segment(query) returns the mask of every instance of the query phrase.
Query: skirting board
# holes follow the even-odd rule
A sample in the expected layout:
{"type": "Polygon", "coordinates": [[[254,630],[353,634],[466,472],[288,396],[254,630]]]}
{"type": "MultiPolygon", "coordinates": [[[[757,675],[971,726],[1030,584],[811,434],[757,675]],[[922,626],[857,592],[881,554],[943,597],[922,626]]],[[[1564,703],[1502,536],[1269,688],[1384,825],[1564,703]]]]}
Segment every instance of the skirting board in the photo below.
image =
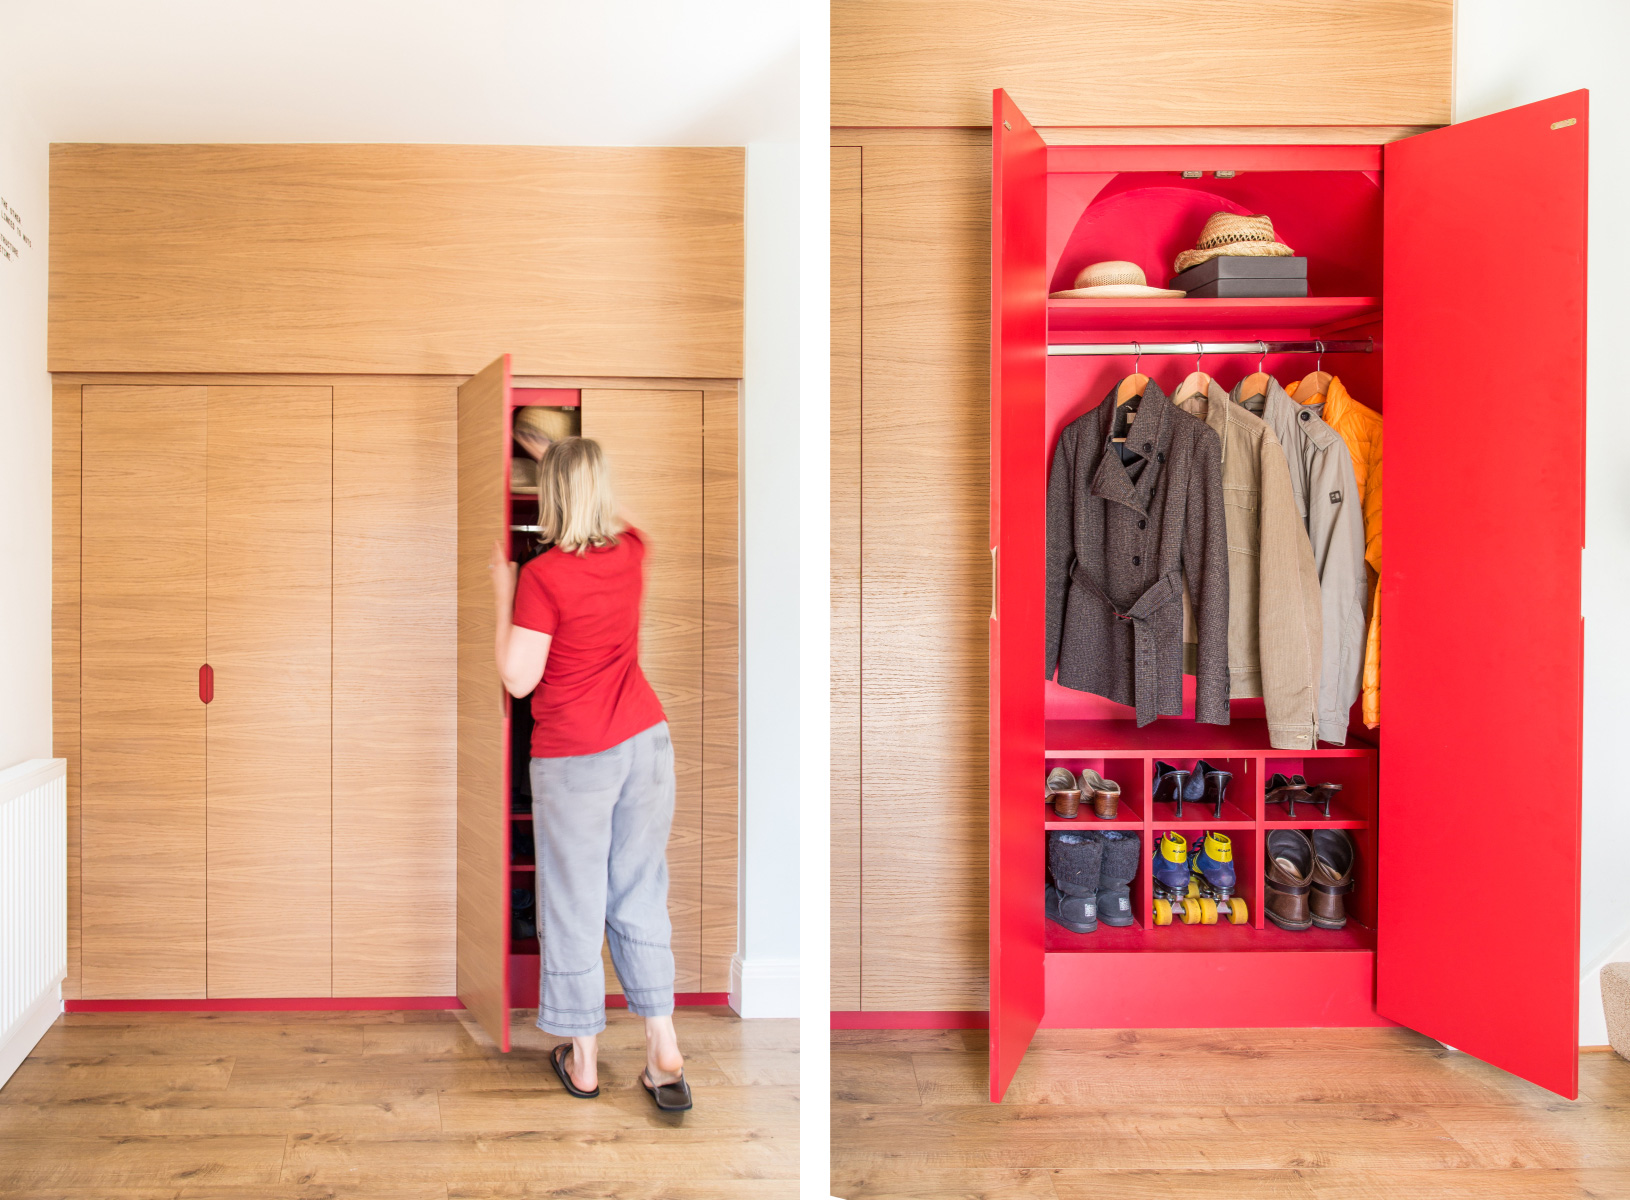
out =
{"type": "Polygon", "coordinates": [[[27,1011],[14,1028],[12,1034],[0,1048],[0,1087],[4,1085],[49,1029],[63,1009],[60,982],[47,990],[27,1011]]]}
{"type": "Polygon", "coordinates": [[[743,1018],[795,1018],[799,1016],[799,961],[795,959],[744,959],[738,954],[731,959],[729,1007],[743,1018]]]}

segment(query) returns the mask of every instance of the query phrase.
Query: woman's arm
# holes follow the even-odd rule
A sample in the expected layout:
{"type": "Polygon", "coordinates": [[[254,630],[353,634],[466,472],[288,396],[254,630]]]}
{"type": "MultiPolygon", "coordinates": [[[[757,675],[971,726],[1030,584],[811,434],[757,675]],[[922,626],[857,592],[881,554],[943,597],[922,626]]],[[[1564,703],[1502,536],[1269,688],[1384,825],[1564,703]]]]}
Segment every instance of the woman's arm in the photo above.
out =
{"type": "Polygon", "coordinates": [[[517,564],[508,561],[501,543],[495,541],[489,567],[494,587],[496,607],[496,663],[504,687],[514,697],[525,697],[536,688],[544,672],[552,637],[535,630],[514,626],[512,622],[514,595],[518,571],[517,564]]]}

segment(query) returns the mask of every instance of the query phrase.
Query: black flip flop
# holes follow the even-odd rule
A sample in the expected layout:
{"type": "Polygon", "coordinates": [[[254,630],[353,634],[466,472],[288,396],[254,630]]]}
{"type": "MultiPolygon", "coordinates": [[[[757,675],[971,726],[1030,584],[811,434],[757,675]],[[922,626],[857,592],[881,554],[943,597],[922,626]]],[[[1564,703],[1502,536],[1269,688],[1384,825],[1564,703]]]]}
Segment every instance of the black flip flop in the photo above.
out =
{"type": "Polygon", "coordinates": [[[657,1108],[664,1112],[682,1112],[690,1110],[693,1106],[691,1092],[682,1072],[677,1080],[653,1087],[647,1072],[642,1071],[639,1078],[642,1086],[652,1098],[657,1108]]]}
{"type": "Polygon", "coordinates": [[[569,1094],[578,1098],[597,1098],[601,1091],[598,1086],[592,1091],[584,1091],[574,1084],[564,1064],[565,1053],[571,1049],[571,1043],[560,1043],[550,1053],[551,1064],[569,1094]]]}

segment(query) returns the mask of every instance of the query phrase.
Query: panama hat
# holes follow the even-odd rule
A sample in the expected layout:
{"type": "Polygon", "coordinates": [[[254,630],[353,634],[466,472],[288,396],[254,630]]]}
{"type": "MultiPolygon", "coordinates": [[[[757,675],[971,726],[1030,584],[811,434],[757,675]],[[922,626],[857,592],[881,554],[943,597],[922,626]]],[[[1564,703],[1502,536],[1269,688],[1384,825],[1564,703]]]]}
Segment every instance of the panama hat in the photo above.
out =
{"type": "Polygon", "coordinates": [[[1186,296],[1185,291],[1148,287],[1144,271],[1134,263],[1123,261],[1107,261],[1090,264],[1079,272],[1072,289],[1052,293],[1050,298],[1182,298],[1186,296]]]}
{"type": "Polygon", "coordinates": [[[1274,257],[1294,255],[1293,249],[1277,240],[1270,217],[1263,215],[1248,215],[1217,211],[1208,219],[1194,248],[1180,253],[1175,260],[1174,271],[1179,274],[1192,267],[1220,256],[1274,257]]]}

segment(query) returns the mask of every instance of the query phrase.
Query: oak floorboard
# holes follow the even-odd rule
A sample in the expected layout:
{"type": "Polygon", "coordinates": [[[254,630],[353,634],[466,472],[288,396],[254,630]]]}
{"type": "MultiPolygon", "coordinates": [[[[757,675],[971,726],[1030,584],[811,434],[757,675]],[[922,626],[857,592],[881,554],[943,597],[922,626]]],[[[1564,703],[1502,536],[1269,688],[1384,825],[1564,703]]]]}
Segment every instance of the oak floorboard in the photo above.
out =
{"type": "Polygon", "coordinates": [[[1295,1170],[1174,1171],[1164,1170],[1122,1171],[1061,1171],[1052,1172],[1052,1183],[1057,1200],[1191,1200],[1214,1200],[1218,1197],[1238,1197],[1253,1200],[1314,1200],[1315,1196],[1303,1174],[1295,1170]]]}
{"type": "Polygon", "coordinates": [[[1045,1170],[1022,1169],[956,1169],[916,1168],[901,1170],[880,1166],[860,1166],[842,1173],[835,1169],[832,1178],[833,1194],[847,1200],[989,1200],[1059,1200],[1053,1185],[1053,1173],[1045,1170]]]}
{"type": "Polygon", "coordinates": [[[287,1139],[285,1135],[200,1135],[54,1137],[24,1134],[6,1136],[0,1162],[0,1195],[8,1189],[66,1186],[87,1187],[148,1187],[205,1183],[268,1187],[278,1184],[287,1139]]]}
{"type": "Polygon", "coordinates": [[[798,1168],[797,1024],[793,1021],[743,1022],[723,1008],[679,1011],[675,1017],[697,1106],[683,1117],[660,1114],[636,1081],[644,1063],[643,1021],[614,1009],[602,1041],[602,1096],[589,1104],[566,1095],[547,1060],[547,1049],[559,1040],[535,1029],[531,1011],[510,1014],[515,1050],[503,1055],[469,1012],[353,1012],[340,1019],[299,1021],[300,1014],[142,1014],[68,1014],[0,1091],[0,1200],[286,1200],[447,1200],[450,1184],[461,1197],[543,1196],[626,1200],[793,1199],[798,1168]]]}
{"type": "Polygon", "coordinates": [[[608,1180],[603,1173],[579,1175],[556,1174],[547,1182],[518,1183],[451,1183],[448,1188],[448,1200],[566,1200],[684,1200],[798,1200],[798,1180],[731,1179],[694,1176],[678,1182],[659,1182],[608,1180]]]}
{"type": "Polygon", "coordinates": [[[989,1104],[986,1035],[981,1031],[836,1031],[832,1036],[833,1194],[848,1200],[914,1200],[932,1196],[1108,1200],[1248,1197],[1252,1200],[1506,1200],[1630,1196],[1630,1064],[1611,1054],[1581,1054],[1581,1100],[1569,1101],[1409,1030],[1381,1028],[1356,1030],[1040,1030],[1001,1105],[989,1104]]]}
{"type": "Polygon", "coordinates": [[[830,1080],[833,1100],[847,1103],[908,1104],[919,1093],[912,1055],[901,1053],[857,1053],[834,1048],[830,1056],[830,1080]]]}

